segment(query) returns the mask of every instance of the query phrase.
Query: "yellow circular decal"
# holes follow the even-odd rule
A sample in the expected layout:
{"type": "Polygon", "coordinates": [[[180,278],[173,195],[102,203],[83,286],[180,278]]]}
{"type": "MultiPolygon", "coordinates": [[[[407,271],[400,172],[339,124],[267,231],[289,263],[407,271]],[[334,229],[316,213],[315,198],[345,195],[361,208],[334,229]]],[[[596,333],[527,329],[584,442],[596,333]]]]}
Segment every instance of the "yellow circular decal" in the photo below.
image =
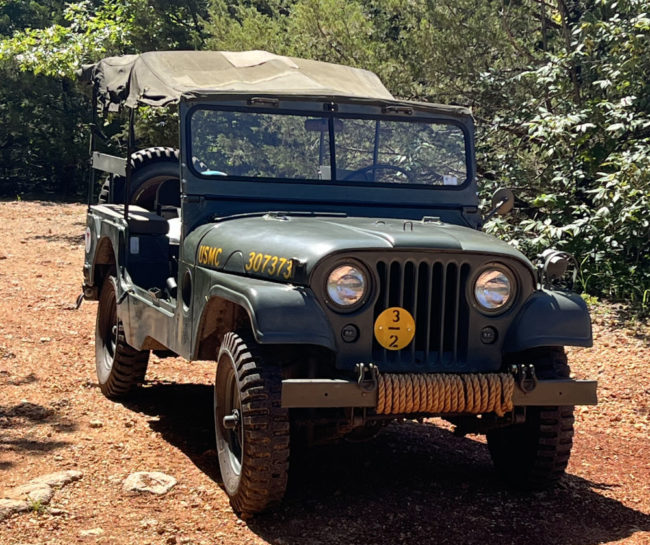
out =
{"type": "Polygon", "coordinates": [[[374,325],[374,331],[375,337],[381,346],[388,350],[400,350],[406,347],[412,340],[415,334],[415,323],[413,317],[407,310],[400,307],[390,307],[382,312],[377,318],[374,325]]]}

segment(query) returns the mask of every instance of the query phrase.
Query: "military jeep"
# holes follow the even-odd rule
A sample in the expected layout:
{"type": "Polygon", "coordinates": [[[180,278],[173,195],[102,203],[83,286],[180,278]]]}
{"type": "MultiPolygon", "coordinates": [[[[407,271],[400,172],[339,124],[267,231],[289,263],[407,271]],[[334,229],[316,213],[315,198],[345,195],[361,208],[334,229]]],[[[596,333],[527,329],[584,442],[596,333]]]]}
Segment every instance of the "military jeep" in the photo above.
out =
{"type": "MultiPolygon", "coordinates": [[[[106,177],[96,205],[95,175],[91,177],[86,231],[83,296],[98,303],[96,326],[96,369],[100,390],[109,398],[123,397],[144,380],[150,352],[217,362],[214,389],[214,420],[218,457],[224,487],[236,512],[256,513],[284,497],[289,466],[290,441],[302,433],[313,441],[370,437],[389,421],[439,416],[454,423],[460,433],[484,433],[497,471],[512,485],[534,489],[553,485],[565,471],[572,446],[574,405],[596,403],[596,382],[570,380],[564,346],[591,346],[591,321],[582,298],[556,286],[570,266],[570,257],[550,250],[539,267],[511,246],[481,232],[485,219],[513,208],[512,191],[497,191],[491,210],[481,215],[477,194],[473,120],[467,108],[395,100],[374,74],[359,69],[261,52],[186,52],[176,51],[108,58],[82,69],[82,78],[92,85],[93,116],[125,107],[129,117],[127,158],[93,151],[92,166],[106,177]],[[139,106],[178,105],[179,148],[138,148],[134,125],[139,106]]],[[[91,136],[94,151],[99,130],[91,136]]]]}

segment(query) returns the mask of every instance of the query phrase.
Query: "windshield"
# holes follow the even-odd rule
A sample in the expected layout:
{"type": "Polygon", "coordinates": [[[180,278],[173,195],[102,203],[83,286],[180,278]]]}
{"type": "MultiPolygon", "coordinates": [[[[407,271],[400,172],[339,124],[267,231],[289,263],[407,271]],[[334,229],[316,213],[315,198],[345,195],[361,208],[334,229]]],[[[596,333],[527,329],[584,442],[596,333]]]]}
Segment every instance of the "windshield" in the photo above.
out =
{"type": "Polygon", "coordinates": [[[362,118],[349,116],[310,116],[293,114],[222,110],[199,108],[192,113],[190,124],[191,155],[203,163],[202,176],[242,179],[311,180],[352,183],[413,184],[432,186],[457,186],[463,184],[467,177],[465,132],[457,125],[421,119],[362,118]]]}

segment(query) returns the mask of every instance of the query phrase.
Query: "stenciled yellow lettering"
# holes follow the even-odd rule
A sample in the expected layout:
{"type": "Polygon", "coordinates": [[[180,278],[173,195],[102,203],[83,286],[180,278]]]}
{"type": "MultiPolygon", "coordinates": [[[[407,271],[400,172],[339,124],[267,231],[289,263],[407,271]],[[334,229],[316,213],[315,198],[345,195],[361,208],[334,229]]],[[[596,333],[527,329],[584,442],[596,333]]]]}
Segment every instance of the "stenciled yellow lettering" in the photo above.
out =
{"type": "Polygon", "coordinates": [[[219,257],[222,252],[221,248],[210,247],[208,251],[207,262],[210,266],[217,267],[219,264],[219,257]]]}
{"type": "Polygon", "coordinates": [[[255,252],[250,252],[249,255],[249,260],[245,267],[246,272],[247,271],[250,271],[253,267],[253,261],[256,254],[255,252]]]}
{"type": "Polygon", "coordinates": [[[293,263],[292,261],[288,261],[288,266],[286,271],[284,275],[282,276],[287,280],[291,278],[292,274],[293,263]]]}
{"type": "Polygon", "coordinates": [[[253,267],[255,272],[259,272],[260,270],[263,258],[263,254],[259,253],[260,254],[256,254],[254,261],[253,267]]]}
{"type": "Polygon", "coordinates": [[[287,259],[283,257],[280,257],[280,265],[277,272],[278,276],[280,275],[287,261],[287,259]]]}
{"type": "Polygon", "coordinates": [[[279,259],[277,256],[273,256],[271,263],[270,269],[268,270],[268,274],[273,276],[276,272],[277,266],[279,259]]]}

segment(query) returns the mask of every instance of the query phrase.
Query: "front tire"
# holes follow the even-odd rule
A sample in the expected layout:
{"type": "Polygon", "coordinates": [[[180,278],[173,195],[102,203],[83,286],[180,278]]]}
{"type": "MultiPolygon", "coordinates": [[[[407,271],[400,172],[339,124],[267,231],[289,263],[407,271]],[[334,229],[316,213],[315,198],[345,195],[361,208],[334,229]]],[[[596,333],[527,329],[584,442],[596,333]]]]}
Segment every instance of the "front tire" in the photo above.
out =
{"type": "Polygon", "coordinates": [[[260,512],[283,498],[287,484],[289,457],[289,438],[290,430],[288,410],[281,407],[281,375],[279,367],[263,360],[254,342],[235,333],[227,333],[219,349],[214,395],[215,432],[218,456],[223,485],[234,510],[239,513],[252,514],[260,512]]]}
{"type": "Polygon", "coordinates": [[[140,351],[135,349],[126,343],[123,325],[117,316],[117,279],[111,275],[106,278],[103,284],[97,312],[95,336],[96,366],[97,377],[101,391],[107,398],[114,399],[123,397],[130,393],[134,386],[144,381],[149,355],[149,350],[140,351]]]}
{"type": "MultiPolygon", "coordinates": [[[[525,420],[523,423],[488,431],[487,436],[488,447],[494,464],[499,474],[507,483],[516,488],[528,490],[542,490],[554,486],[564,475],[570,456],[574,431],[573,406],[548,406],[544,407],[527,407],[525,420]]],[[[568,378],[570,371],[563,347],[545,347],[527,351],[519,356],[518,363],[534,364],[538,378],[545,379],[568,378]]]]}

